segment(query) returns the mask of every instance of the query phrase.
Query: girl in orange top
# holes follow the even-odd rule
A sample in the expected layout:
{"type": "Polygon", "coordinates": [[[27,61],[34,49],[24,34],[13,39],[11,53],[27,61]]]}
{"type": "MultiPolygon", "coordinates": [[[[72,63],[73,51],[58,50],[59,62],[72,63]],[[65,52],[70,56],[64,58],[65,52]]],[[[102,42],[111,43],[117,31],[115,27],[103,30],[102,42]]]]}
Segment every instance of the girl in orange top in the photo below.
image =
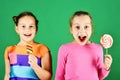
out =
{"type": "Polygon", "coordinates": [[[51,60],[50,52],[47,46],[40,44],[36,42],[34,42],[34,38],[38,29],[38,21],[34,15],[30,12],[24,12],[18,15],[13,17],[15,24],[16,24],[15,29],[18,34],[20,38],[20,42],[16,45],[10,46],[6,48],[5,53],[5,62],[6,68],[4,80],[41,80],[50,80],[52,75],[52,71],[51,60]]]}

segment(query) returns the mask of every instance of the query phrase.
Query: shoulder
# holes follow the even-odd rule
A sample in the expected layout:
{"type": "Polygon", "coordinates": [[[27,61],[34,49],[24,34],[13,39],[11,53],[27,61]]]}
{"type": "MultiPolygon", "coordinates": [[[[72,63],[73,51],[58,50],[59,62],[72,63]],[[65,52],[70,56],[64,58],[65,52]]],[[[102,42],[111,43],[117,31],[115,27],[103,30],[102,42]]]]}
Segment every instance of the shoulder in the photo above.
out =
{"type": "Polygon", "coordinates": [[[74,45],[73,43],[66,43],[64,44],[63,44],[59,47],[70,47],[74,45]]]}
{"type": "Polygon", "coordinates": [[[5,51],[10,52],[12,52],[14,50],[15,46],[13,45],[14,46],[10,46],[6,47],[5,51]]]}
{"type": "Polygon", "coordinates": [[[7,58],[8,60],[8,54],[12,52],[15,48],[15,46],[10,46],[6,47],[4,56],[6,60],[7,58]]]}
{"type": "Polygon", "coordinates": [[[39,43],[35,43],[35,47],[40,49],[44,49],[49,50],[49,48],[44,44],[39,43]]]}
{"type": "Polygon", "coordinates": [[[48,47],[44,44],[38,43],[34,43],[34,49],[35,53],[34,54],[39,57],[42,57],[46,54],[50,52],[48,47]]]}
{"type": "Polygon", "coordinates": [[[64,53],[63,54],[68,53],[69,53],[69,51],[73,48],[73,44],[69,43],[65,43],[67,44],[62,44],[59,49],[59,53],[62,53],[60,54],[64,53]]]}
{"type": "Polygon", "coordinates": [[[99,56],[103,55],[103,49],[101,45],[100,44],[92,43],[93,47],[93,48],[96,52],[98,55],[99,56]]]}
{"type": "Polygon", "coordinates": [[[94,49],[98,48],[102,48],[102,46],[101,45],[96,43],[92,43],[92,45],[91,43],[92,47],[96,48],[94,49]]]}
{"type": "Polygon", "coordinates": [[[73,45],[70,43],[65,43],[67,44],[62,44],[59,49],[63,49],[68,48],[73,45]]]}

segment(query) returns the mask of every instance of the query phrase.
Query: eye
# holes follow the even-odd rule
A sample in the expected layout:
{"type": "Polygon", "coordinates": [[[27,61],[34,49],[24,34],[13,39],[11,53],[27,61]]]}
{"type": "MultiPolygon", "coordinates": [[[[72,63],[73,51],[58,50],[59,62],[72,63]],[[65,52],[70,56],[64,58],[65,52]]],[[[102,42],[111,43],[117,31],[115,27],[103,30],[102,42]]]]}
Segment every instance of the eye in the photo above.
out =
{"type": "Polygon", "coordinates": [[[31,25],[31,26],[28,27],[30,28],[36,28],[36,26],[35,25],[31,25]]]}
{"type": "Polygon", "coordinates": [[[29,26],[31,28],[35,26],[29,26]]]}
{"type": "Polygon", "coordinates": [[[90,27],[86,25],[85,27],[84,25],[84,29],[86,29],[90,27]]]}
{"type": "Polygon", "coordinates": [[[77,29],[80,29],[80,26],[76,26],[77,29]]]}
{"type": "Polygon", "coordinates": [[[20,27],[25,28],[25,26],[23,25],[20,27]]]}

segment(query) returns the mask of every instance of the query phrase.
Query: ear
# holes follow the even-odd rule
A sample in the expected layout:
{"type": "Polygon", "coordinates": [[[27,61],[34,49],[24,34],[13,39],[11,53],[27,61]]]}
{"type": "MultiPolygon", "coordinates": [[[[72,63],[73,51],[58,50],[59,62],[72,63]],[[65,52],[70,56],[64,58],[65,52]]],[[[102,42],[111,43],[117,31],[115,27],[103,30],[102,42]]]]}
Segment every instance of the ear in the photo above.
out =
{"type": "Polygon", "coordinates": [[[19,34],[19,30],[17,26],[15,26],[15,30],[17,34],[19,34]]]}
{"type": "Polygon", "coordinates": [[[72,27],[70,27],[70,32],[72,35],[72,27]]]}

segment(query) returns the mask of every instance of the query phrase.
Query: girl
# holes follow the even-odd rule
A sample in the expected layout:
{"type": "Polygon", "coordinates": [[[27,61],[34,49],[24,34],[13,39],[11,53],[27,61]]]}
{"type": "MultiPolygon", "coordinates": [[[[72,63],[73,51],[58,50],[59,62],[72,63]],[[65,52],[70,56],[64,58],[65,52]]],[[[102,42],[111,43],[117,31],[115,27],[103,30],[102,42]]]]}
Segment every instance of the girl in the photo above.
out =
{"type": "Polygon", "coordinates": [[[45,45],[34,42],[34,38],[37,32],[38,28],[38,21],[34,15],[30,12],[24,12],[18,15],[13,17],[15,24],[16,24],[15,29],[18,34],[20,38],[20,42],[18,44],[11,46],[7,47],[5,51],[5,60],[6,70],[4,80],[40,80],[38,79],[45,80],[50,80],[52,75],[51,58],[49,51],[49,49],[45,45]]]}
{"type": "Polygon", "coordinates": [[[56,72],[55,80],[101,80],[107,76],[109,72],[112,61],[112,57],[109,55],[105,55],[105,60],[103,64],[103,52],[102,48],[99,44],[95,44],[95,43],[89,41],[90,38],[92,33],[92,19],[89,13],[84,11],[79,11],[74,13],[70,20],[70,31],[74,38],[74,41],[67,44],[62,45],[59,50],[58,55],[58,60],[56,72]]]}

